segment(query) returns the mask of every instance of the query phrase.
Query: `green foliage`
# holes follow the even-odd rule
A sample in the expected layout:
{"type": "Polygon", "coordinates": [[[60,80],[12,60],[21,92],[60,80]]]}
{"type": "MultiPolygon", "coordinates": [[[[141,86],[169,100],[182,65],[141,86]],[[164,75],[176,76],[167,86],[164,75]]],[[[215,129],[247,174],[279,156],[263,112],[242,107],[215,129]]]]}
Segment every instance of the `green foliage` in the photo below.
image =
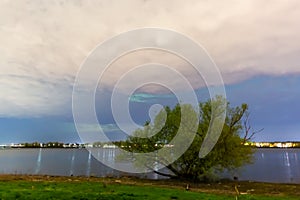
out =
{"type": "MultiPolygon", "coordinates": [[[[233,169],[251,162],[253,151],[251,147],[243,145],[251,138],[243,137],[243,123],[242,125],[243,116],[247,113],[248,107],[246,103],[236,107],[230,107],[229,103],[227,103],[225,122],[219,138],[216,144],[210,153],[203,158],[199,158],[199,151],[209,128],[212,118],[217,117],[222,114],[224,110],[221,105],[226,101],[221,97],[216,98],[199,104],[200,114],[196,134],[188,148],[180,157],[170,164],[165,159],[164,155],[158,155],[141,159],[135,153],[142,153],[157,152],[168,144],[180,145],[184,145],[184,141],[192,136],[190,128],[194,123],[197,116],[193,108],[189,105],[177,105],[172,109],[167,107],[157,115],[153,124],[146,123],[144,128],[136,130],[132,136],[128,137],[127,141],[122,144],[122,148],[130,152],[134,152],[133,154],[127,154],[126,158],[132,160],[137,168],[144,167],[150,169],[159,174],[175,178],[179,178],[193,180],[201,180],[207,173],[211,173],[214,170],[233,169]],[[166,174],[154,169],[157,164],[164,165],[171,172],[166,174]],[[176,136],[181,128],[185,135],[176,143],[171,142],[176,136]],[[187,120],[182,118],[184,111],[189,113],[187,120]],[[211,111],[214,107],[214,112],[211,111]]],[[[170,155],[174,147],[168,147],[170,155]]]]}

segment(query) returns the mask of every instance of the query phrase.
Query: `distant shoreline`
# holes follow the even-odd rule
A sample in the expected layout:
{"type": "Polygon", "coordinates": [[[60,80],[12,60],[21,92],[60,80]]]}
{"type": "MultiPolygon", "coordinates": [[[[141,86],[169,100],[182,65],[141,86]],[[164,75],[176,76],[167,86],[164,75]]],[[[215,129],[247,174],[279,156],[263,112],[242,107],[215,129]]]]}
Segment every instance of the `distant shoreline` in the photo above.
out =
{"type": "MultiPolygon", "coordinates": [[[[2,149],[89,149],[93,148],[98,149],[116,149],[120,147],[87,147],[83,146],[77,147],[12,147],[8,146],[6,147],[0,147],[0,151],[2,149]]],[[[256,149],[300,149],[300,147],[256,147],[254,146],[251,148],[256,149]]]]}
{"type": "MultiPolygon", "coordinates": [[[[27,143],[29,142],[22,143],[0,144],[0,149],[7,148],[97,148],[114,149],[119,147],[117,146],[121,146],[122,147],[127,145],[122,141],[116,141],[112,142],[108,142],[108,143],[103,142],[85,143],[87,144],[79,143],[71,143],[55,142],[51,142],[43,143],[37,142],[27,143]]],[[[300,142],[298,141],[288,141],[284,142],[247,142],[243,145],[248,146],[255,148],[260,148],[281,149],[287,149],[300,148],[300,142]]],[[[160,147],[167,146],[167,144],[158,144],[162,146],[160,147]]]]}

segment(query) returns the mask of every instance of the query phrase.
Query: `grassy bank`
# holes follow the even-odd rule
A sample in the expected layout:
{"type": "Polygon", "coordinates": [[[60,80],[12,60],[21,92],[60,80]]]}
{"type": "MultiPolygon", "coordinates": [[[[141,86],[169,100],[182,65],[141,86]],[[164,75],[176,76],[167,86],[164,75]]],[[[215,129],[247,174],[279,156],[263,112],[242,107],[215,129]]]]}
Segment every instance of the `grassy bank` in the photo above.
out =
{"type": "MultiPolygon", "coordinates": [[[[103,199],[159,199],[163,200],[176,199],[208,199],[213,200],[221,199],[230,200],[235,199],[235,183],[231,182],[227,182],[208,184],[195,184],[166,180],[153,181],[130,178],[112,179],[114,178],[95,178],[73,177],[29,176],[2,175],[0,178],[0,199],[103,199]],[[187,183],[190,189],[186,191],[187,183]]],[[[267,200],[276,199],[280,200],[287,199],[299,199],[300,193],[300,185],[285,184],[252,183],[250,182],[238,182],[237,187],[240,193],[239,199],[246,199],[250,200],[260,199],[267,200]]]]}

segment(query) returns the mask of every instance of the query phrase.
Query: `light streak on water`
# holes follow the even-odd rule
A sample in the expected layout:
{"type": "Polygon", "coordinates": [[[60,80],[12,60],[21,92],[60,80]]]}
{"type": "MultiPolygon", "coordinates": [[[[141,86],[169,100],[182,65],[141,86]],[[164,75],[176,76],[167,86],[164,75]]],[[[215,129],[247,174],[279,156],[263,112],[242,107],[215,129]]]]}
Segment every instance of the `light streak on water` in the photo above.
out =
{"type": "Polygon", "coordinates": [[[72,176],[74,173],[74,168],[75,154],[75,150],[73,150],[73,152],[71,160],[71,164],[70,175],[72,176]]]}
{"type": "Polygon", "coordinates": [[[89,150],[88,160],[87,165],[87,169],[86,176],[90,176],[91,170],[91,153],[89,150]]]}
{"type": "Polygon", "coordinates": [[[42,148],[40,148],[39,151],[36,165],[35,174],[38,174],[40,171],[41,167],[42,153],[42,148]]]}

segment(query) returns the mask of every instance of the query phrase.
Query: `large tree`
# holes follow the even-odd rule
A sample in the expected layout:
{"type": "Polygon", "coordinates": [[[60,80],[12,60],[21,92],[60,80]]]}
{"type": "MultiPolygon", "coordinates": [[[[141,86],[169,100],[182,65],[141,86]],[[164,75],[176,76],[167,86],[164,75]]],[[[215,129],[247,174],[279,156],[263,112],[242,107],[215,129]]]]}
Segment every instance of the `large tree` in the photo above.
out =
{"type": "MultiPolygon", "coordinates": [[[[126,158],[134,162],[135,166],[139,168],[147,168],[152,170],[158,174],[174,178],[178,178],[194,180],[200,180],[205,174],[213,169],[231,169],[239,167],[247,163],[251,162],[253,151],[251,147],[243,145],[249,141],[253,135],[250,132],[250,128],[248,124],[248,107],[246,103],[236,107],[230,107],[228,102],[225,103],[226,107],[226,115],[224,124],[217,142],[210,152],[203,158],[199,158],[199,151],[202,144],[207,133],[213,117],[211,113],[218,113],[218,109],[212,112],[212,107],[218,108],[225,99],[218,97],[214,99],[199,104],[200,114],[198,118],[194,109],[189,105],[177,105],[172,109],[166,106],[156,117],[153,124],[146,122],[145,127],[137,130],[122,144],[122,148],[132,153],[127,154],[126,158]],[[174,161],[170,158],[173,154],[172,149],[175,145],[179,145],[184,144],[184,139],[193,137],[192,141],[186,151],[178,158],[174,161]],[[168,145],[178,133],[179,130],[185,134],[180,141],[172,145],[168,145]],[[134,153],[141,153],[158,152],[161,148],[169,149],[162,154],[150,154],[146,156],[139,156],[134,153]],[[195,119],[197,124],[195,135],[191,134],[192,130],[188,129],[194,124],[195,119]],[[158,170],[156,166],[159,164],[165,166],[169,172],[158,170]],[[183,112],[186,112],[185,119],[182,119],[183,112]]],[[[219,109],[221,114],[224,110],[219,109]]]]}

